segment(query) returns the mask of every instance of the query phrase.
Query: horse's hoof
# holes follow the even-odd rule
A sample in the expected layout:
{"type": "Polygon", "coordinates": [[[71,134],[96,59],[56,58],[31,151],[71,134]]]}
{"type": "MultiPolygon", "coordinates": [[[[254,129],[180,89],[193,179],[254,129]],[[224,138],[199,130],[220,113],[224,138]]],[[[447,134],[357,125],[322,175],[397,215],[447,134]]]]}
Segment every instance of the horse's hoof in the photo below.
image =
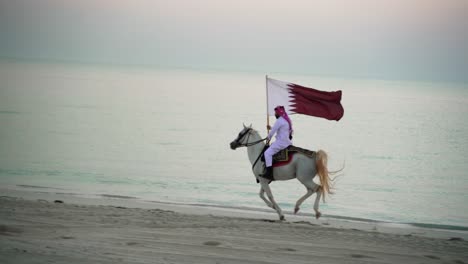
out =
{"type": "Polygon", "coordinates": [[[280,221],[285,221],[285,219],[284,215],[281,215],[280,217],[280,221]]]}
{"type": "Polygon", "coordinates": [[[317,212],[316,215],[316,219],[319,219],[320,218],[322,214],[319,212],[317,212]]]}
{"type": "Polygon", "coordinates": [[[299,207],[295,207],[294,212],[294,214],[298,214],[296,213],[301,209],[299,207]]]}

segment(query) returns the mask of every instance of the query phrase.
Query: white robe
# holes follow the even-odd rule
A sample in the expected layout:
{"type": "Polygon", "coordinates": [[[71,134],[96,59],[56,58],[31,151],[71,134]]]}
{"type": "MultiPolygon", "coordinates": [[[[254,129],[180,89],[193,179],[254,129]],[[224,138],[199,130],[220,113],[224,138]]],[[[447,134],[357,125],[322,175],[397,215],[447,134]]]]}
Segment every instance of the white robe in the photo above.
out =
{"type": "Polygon", "coordinates": [[[289,124],[283,117],[279,117],[276,121],[274,125],[268,135],[269,140],[276,134],[275,140],[265,152],[265,162],[267,167],[272,166],[272,156],[281,150],[286,148],[290,145],[292,145],[292,141],[289,139],[290,133],[290,128],[289,124]]]}

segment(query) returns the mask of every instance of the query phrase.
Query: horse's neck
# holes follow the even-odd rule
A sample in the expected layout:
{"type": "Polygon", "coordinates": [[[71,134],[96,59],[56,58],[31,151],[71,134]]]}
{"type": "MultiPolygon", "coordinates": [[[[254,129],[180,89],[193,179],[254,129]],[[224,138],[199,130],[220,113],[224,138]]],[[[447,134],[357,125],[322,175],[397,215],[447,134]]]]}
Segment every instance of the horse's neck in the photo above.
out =
{"type": "MultiPolygon", "coordinates": [[[[265,145],[263,142],[261,142],[252,146],[248,147],[247,148],[248,156],[251,163],[252,165],[255,162],[261,153],[265,145]]],[[[261,138],[258,132],[254,131],[250,137],[249,142],[253,142],[261,140],[261,138]]]]}

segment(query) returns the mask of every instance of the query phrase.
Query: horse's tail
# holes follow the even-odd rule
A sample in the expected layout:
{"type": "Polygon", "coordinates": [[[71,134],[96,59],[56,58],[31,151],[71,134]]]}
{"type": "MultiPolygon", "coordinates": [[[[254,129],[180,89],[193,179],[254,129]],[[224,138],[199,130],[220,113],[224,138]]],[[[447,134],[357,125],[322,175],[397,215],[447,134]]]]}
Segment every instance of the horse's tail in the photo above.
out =
{"type": "Polygon", "coordinates": [[[333,175],[343,170],[345,168],[344,167],[341,169],[337,171],[331,172],[328,171],[327,162],[328,164],[328,157],[327,153],[323,150],[319,150],[316,155],[316,163],[317,173],[319,176],[321,184],[320,189],[322,193],[323,197],[323,201],[325,202],[325,197],[327,193],[330,194],[334,194],[333,189],[333,184],[334,178],[332,179],[330,175],[333,175]]]}

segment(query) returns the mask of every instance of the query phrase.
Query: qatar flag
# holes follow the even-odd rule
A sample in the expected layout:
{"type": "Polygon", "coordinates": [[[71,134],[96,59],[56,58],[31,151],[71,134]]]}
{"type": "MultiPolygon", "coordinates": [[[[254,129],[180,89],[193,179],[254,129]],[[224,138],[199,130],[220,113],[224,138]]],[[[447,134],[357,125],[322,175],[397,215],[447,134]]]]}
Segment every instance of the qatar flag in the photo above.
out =
{"type": "Polygon", "coordinates": [[[268,115],[274,115],[274,108],[279,105],[283,105],[288,114],[302,114],[339,121],[345,112],[341,104],[342,90],[329,92],[325,91],[321,91],[291,83],[286,82],[273,79],[267,77],[267,91],[268,111],[268,115]]]}

